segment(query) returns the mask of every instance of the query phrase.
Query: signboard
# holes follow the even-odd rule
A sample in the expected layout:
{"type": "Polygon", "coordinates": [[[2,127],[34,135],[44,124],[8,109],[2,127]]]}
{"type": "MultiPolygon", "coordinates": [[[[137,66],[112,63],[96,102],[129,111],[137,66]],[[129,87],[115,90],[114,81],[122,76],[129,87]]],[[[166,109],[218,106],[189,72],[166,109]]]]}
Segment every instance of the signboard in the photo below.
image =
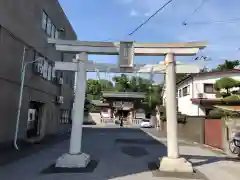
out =
{"type": "Polygon", "coordinates": [[[132,68],[134,64],[134,42],[132,41],[122,41],[120,42],[119,59],[119,67],[122,68],[132,68]]]}

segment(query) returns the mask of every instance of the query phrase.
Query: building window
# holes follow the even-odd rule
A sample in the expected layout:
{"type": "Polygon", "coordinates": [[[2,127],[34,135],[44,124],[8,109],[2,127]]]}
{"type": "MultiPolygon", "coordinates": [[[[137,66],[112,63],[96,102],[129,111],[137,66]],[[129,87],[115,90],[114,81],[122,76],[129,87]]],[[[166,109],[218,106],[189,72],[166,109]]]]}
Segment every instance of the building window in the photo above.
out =
{"type": "Polygon", "coordinates": [[[52,28],[52,22],[50,18],[48,18],[47,23],[47,33],[50,37],[51,36],[52,28]]]}
{"type": "Polygon", "coordinates": [[[49,36],[52,38],[54,38],[58,39],[60,35],[59,32],[58,28],[54,25],[52,20],[51,19],[44,10],[42,16],[42,27],[43,29],[47,34],[49,36]]]}
{"type": "Polygon", "coordinates": [[[55,39],[53,38],[55,38],[55,34],[56,28],[53,24],[52,27],[51,38],[55,39]]]}
{"type": "Polygon", "coordinates": [[[50,64],[48,64],[48,78],[47,78],[50,82],[52,79],[52,65],[50,64]]]}
{"type": "Polygon", "coordinates": [[[70,115],[70,111],[65,109],[62,109],[61,112],[60,123],[63,124],[69,124],[70,115]]]}
{"type": "Polygon", "coordinates": [[[182,89],[179,89],[178,92],[178,97],[182,97],[182,89]]]}
{"type": "Polygon", "coordinates": [[[56,71],[54,65],[52,68],[52,81],[55,82],[56,80],[56,71]]]}
{"type": "Polygon", "coordinates": [[[185,96],[189,95],[190,93],[190,86],[189,85],[185,87],[182,89],[182,95],[185,96]]]}
{"type": "Polygon", "coordinates": [[[42,19],[42,27],[44,31],[46,31],[47,25],[47,15],[43,10],[42,19]]]}
{"type": "Polygon", "coordinates": [[[204,84],[204,93],[207,93],[212,94],[216,92],[214,88],[214,85],[212,84],[204,84]]]}
{"type": "Polygon", "coordinates": [[[58,30],[56,28],[55,34],[55,38],[58,39],[60,34],[58,30]]]}
{"type": "Polygon", "coordinates": [[[43,76],[42,74],[43,78],[47,79],[48,77],[48,63],[45,59],[43,62],[43,76]]]}

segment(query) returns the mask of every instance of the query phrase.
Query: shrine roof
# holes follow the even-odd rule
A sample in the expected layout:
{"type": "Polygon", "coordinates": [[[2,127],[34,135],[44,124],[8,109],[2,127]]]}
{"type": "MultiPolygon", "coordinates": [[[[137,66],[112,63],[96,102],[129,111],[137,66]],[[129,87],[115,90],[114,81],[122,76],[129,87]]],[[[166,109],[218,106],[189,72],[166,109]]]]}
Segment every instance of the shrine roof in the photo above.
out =
{"type": "Polygon", "coordinates": [[[111,92],[103,91],[102,94],[103,98],[113,98],[122,99],[120,98],[124,99],[128,98],[129,99],[144,99],[145,97],[145,93],[135,92],[111,92]]]}

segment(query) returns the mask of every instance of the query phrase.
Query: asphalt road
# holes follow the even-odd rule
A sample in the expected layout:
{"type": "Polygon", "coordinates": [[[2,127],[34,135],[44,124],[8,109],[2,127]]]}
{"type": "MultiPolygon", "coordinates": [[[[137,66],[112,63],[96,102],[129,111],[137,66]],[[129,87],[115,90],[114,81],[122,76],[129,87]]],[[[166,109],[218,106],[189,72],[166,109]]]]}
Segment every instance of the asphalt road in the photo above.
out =
{"type": "Polygon", "coordinates": [[[57,158],[68,151],[69,140],[64,140],[48,148],[24,158],[21,159],[5,166],[0,167],[0,180],[12,180],[21,179],[25,180],[29,179],[33,180],[37,179],[46,180],[79,179],[89,180],[126,179],[134,179],[139,176],[137,179],[149,179],[152,175],[150,169],[154,169],[154,162],[159,164],[158,157],[166,155],[166,146],[153,139],[141,130],[137,128],[84,128],[83,135],[83,152],[91,155],[92,161],[91,165],[86,169],[80,171],[76,170],[71,172],[65,169],[57,170],[51,167],[57,158]]]}

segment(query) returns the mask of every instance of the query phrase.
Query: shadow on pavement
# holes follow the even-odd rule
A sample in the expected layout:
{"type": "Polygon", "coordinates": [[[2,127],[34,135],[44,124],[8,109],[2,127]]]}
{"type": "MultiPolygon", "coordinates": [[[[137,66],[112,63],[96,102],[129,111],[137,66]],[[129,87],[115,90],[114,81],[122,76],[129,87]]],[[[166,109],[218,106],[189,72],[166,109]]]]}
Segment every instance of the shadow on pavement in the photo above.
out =
{"type": "Polygon", "coordinates": [[[14,148],[11,143],[4,144],[0,144],[0,167],[14,162],[23,158],[27,157],[40,151],[51,147],[53,145],[69,139],[70,135],[70,134],[67,130],[66,132],[61,134],[55,135],[49,135],[44,138],[41,142],[35,143],[29,143],[23,140],[18,141],[20,150],[18,151],[15,149],[14,148]]]}
{"type": "Polygon", "coordinates": [[[88,154],[90,154],[92,159],[97,166],[92,169],[88,166],[85,170],[83,169],[77,169],[70,171],[65,170],[67,169],[45,169],[42,173],[52,174],[57,173],[72,174],[70,173],[78,174],[80,179],[96,179],[101,180],[112,179],[136,174],[150,171],[150,175],[152,176],[151,170],[157,170],[149,167],[149,163],[159,163],[158,157],[165,156],[167,152],[166,146],[162,144],[145,133],[140,129],[132,128],[95,128],[85,127],[83,130],[83,151],[88,154]]]}
{"type": "Polygon", "coordinates": [[[194,167],[195,167],[207,164],[215,163],[221,161],[225,161],[240,162],[240,159],[236,158],[226,157],[213,156],[209,156],[193,155],[181,155],[190,161],[194,167]],[[200,162],[195,162],[192,160],[196,160],[200,162]]]}

